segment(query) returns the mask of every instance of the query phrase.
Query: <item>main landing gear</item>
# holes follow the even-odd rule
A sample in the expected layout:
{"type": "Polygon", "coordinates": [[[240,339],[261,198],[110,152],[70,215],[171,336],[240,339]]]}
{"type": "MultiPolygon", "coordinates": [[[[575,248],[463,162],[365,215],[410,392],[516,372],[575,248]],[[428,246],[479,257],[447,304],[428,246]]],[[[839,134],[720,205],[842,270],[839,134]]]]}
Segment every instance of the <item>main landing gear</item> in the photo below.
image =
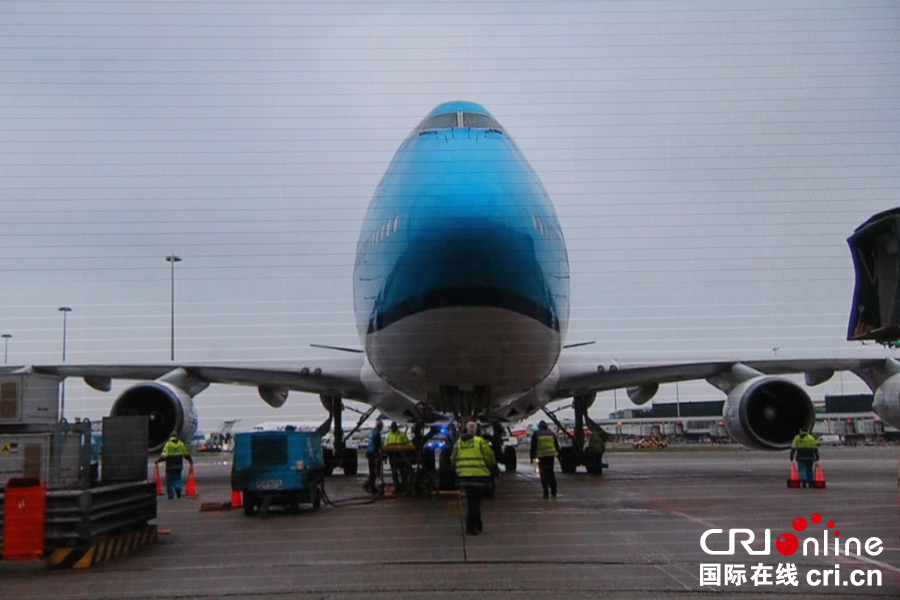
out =
{"type": "MultiPolygon", "coordinates": [[[[319,396],[323,405],[329,413],[329,417],[320,427],[318,432],[323,435],[331,428],[334,436],[333,449],[323,448],[326,475],[332,475],[334,468],[340,468],[346,476],[355,476],[358,471],[358,451],[354,448],[347,448],[342,425],[342,413],[345,408],[341,396],[329,396],[324,394],[319,396]],[[333,423],[333,428],[329,426],[333,423]]],[[[374,407],[362,416],[359,423],[354,431],[359,428],[360,424],[374,411],[374,407]]]]}
{"type": "Polygon", "coordinates": [[[571,444],[560,448],[559,459],[561,469],[563,473],[572,474],[576,472],[579,466],[584,466],[589,473],[598,475],[602,473],[602,462],[593,460],[593,456],[587,453],[585,447],[585,424],[591,429],[592,435],[604,435],[600,426],[589,417],[587,411],[596,398],[596,394],[573,397],[573,406],[575,416],[575,421],[572,433],[566,430],[554,414],[545,409],[544,411],[548,418],[555,423],[559,431],[563,432],[571,439],[571,444]]]}

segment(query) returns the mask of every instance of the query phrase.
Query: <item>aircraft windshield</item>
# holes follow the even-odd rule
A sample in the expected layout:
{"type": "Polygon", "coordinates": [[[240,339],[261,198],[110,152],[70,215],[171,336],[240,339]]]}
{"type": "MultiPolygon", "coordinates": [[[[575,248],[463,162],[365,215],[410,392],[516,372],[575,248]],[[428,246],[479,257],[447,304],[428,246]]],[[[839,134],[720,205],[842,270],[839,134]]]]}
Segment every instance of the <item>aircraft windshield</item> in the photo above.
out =
{"type": "Polygon", "coordinates": [[[498,122],[491,117],[486,115],[474,113],[463,113],[463,126],[473,128],[486,129],[500,131],[502,130],[498,122]]]}
{"type": "Polygon", "coordinates": [[[475,113],[461,113],[461,120],[460,113],[448,113],[446,114],[437,115],[426,120],[420,126],[420,131],[425,131],[439,129],[448,129],[461,126],[471,128],[493,130],[501,133],[502,129],[498,122],[491,117],[487,115],[475,113]]]}
{"type": "Polygon", "coordinates": [[[457,126],[457,113],[446,113],[448,114],[437,115],[428,119],[422,123],[420,130],[445,129],[452,128],[457,126]]]}

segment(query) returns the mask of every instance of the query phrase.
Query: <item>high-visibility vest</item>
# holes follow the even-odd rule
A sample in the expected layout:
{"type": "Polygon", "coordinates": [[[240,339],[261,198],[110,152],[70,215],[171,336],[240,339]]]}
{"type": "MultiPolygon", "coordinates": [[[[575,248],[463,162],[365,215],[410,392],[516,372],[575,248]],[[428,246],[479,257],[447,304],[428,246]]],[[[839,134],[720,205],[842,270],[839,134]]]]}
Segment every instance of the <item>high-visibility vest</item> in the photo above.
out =
{"type": "Polygon", "coordinates": [[[165,459],[167,470],[177,470],[183,468],[183,458],[191,456],[189,450],[182,440],[169,440],[165,445],[161,454],[160,458],[165,459]]]}
{"type": "Polygon", "coordinates": [[[818,444],[817,439],[813,435],[806,433],[799,434],[793,439],[792,447],[796,449],[806,448],[811,449],[818,449],[818,444]]]}
{"type": "Polygon", "coordinates": [[[791,457],[796,456],[797,460],[805,460],[807,461],[818,460],[818,443],[816,438],[812,435],[808,433],[803,433],[796,436],[792,443],[791,457]]]}
{"type": "Polygon", "coordinates": [[[169,440],[164,447],[161,456],[163,458],[167,458],[171,456],[185,456],[189,455],[189,451],[186,445],[180,440],[174,440],[176,441],[169,440]]]}
{"type": "Polygon", "coordinates": [[[454,447],[451,459],[455,466],[458,477],[487,477],[491,476],[490,468],[495,462],[494,454],[488,443],[482,438],[474,436],[470,439],[460,439],[454,447]]]}
{"type": "Polygon", "coordinates": [[[537,439],[537,448],[536,453],[537,457],[557,456],[556,443],[556,438],[554,433],[548,429],[539,430],[534,434],[537,439]]]}
{"type": "Polygon", "coordinates": [[[605,452],[606,447],[605,442],[602,437],[598,432],[592,432],[587,448],[588,452],[595,454],[601,454],[605,452]]]}
{"type": "Polygon", "coordinates": [[[401,445],[410,443],[408,436],[403,432],[398,430],[397,432],[392,431],[387,434],[385,441],[385,445],[395,445],[393,444],[401,445]]]}

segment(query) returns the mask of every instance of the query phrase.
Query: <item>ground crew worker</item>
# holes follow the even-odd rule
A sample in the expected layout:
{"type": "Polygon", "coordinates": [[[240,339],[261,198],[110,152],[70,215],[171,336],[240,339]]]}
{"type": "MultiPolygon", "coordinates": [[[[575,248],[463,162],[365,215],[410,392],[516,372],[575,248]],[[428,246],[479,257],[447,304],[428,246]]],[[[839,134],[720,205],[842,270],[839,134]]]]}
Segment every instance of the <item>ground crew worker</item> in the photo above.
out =
{"type": "Polygon", "coordinates": [[[592,474],[602,474],[603,464],[603,455],[606,449],[605,438],[605,434],[599,426],[590,427],[591,435],[587,445],[586,452],[587,464],[588,472],[592,474]]]}
{"type": "Polygon", "coordinates": [[[790,460],[794,461],[796,457],[800,476],[801,486],[807,489],[812,484],[814,464],[819,461],[818,442],[816,438],[806,429],[801,429],[797,436],[793,439],[790,455],[790,460]]]}
{"type": "Polygon", "coordinates": [[[547,499],[551,493],[553,497],[557,497],[557,484],[554,471],[554,459],[559,453],[559,445],[555,434],[551,431],[545,421],[540,421],[537,430],[533,433],[530,452],[531,461],[538,460],[541,484],[543,491],[543,498],[547,499]]]}
{"type": "Polygon", "coordinates": [[[451,461],[455,468],[460,489],[465,492],[467,502],[466,519],[466,532],[470,535],[477,535],[482,532],[483,526],[480,507],[482,498],[489,488],[493,484],[492,471],[496,464],[496,459],[489,443],[482,438],[475,435],[477,428],[477,424],[469,421],[466,425],[466,433],[455,443],[451,456],[451,461]]]}
{"type": "Polygon", "coordinates": [[[177,435],[173,433],[165,445],[160,456],[155,462],[158,463],[165,461],[166,465],[166,486],[168,499],[180,498],[182,490],[182,482],[183,460],[187,460],[193,468],[193,461],[188,448],[184,442],[179,439],[177,435]]]}
{"type": "Polygon", "coordinates": [[[384,450],[388,457],[390,462],[392,478],[395,493],[406,489],[408,485],[410,466],[408,458],[409,452],[413,447],[406,433],[399,430],[397,422],[392,422],[388,433],[385,440],[384,450]]]}
{"type": "Polygon", "coordinates": [[[378,490],[376,486],[376,480],[381,464],[381,458],[383,446],[381,432],[383,428],[383,423],[379,418],[376,422],[369,435],[369,440],[366,449],[366,456],[369,470],[368,475],[364,488],[367,492],[376,493],[378,490]]]}

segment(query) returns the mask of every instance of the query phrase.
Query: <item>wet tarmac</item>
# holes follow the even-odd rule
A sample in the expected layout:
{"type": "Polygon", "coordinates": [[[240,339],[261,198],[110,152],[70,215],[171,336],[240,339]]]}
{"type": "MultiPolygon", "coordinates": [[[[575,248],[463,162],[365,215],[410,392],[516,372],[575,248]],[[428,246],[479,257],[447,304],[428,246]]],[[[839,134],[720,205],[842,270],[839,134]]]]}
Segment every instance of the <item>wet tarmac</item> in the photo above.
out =
{"type": "Polygon", "coordinates": [[[226,503],[230,498],[228,455],[204,455],[196,460],[198,499],[160,500],[157,523],[163,532],[157,544],[85,570],[46,570],[39,565],[0,565],[0,597],[14,599],[105,598],[429,598],[621,598],[760,597],[774,598],[847,597],[900,597],[900,520],[898,516],[898,447],[823,448],[827,486],[825,490],[787,488],[787,456],[727,446],[608,453],[609,468],[602,477],[558,474],[559,497],[544,501],[534,467],[521,452],[517,472],[500,476],[495,497],[483,504],[484,533],[474,537],[465,535],[458,494],[373,500],[361,490],[365,475],[328,478],[326,490],[335,505],[289,514],[274,510],[268,517],[246,517],[241,509],[200,512],[201,503],[226,503]],[[749,552],[738,543],[734,554],[709,555],[701,547],[701,537],[710,528],[724,531],[707,536],[708,550],[727,551],[729,529],[752,529],[755,539],[749,552]],[[860,552],[851,541],[851,556],[833,554],[834,537],[860,539],[860,552]],[[802,547],[793,554],[781,554],[785,532],[797,538],[802,547]],[[816,556],[810,538],[821,546],[824,535],[829,541],[828,556],[820,546],[816,556]],[[798,516],[806,520],[807,528],[798,532],[793,525],[798,516]],[[764,530],[770,530],[768,554],[764,530]]]}

